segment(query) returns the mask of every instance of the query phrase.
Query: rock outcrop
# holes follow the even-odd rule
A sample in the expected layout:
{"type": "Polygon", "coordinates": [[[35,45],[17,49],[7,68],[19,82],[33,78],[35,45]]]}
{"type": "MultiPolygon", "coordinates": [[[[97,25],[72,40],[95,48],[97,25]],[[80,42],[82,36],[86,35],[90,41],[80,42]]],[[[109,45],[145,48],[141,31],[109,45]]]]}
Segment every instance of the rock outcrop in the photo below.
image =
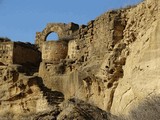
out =
{"type": "MultiPolygon", "coordinates": [[[[59,23],[51,23],[41,32],[37,32],[36,39],[36,45],[32,45],[38,54],[36,67],[29,64],[21,64],[21,62],[13,64],[4,60],[0,62],[0,117],[7,119],[32,119],[36,120],[40,119],[44,120],[48,119],[69,120],[73,119],[84,120],[120,120],[131,119],[135,120],[140,119],[160,119],[158,113],[160,110],[159,106],[160,84],[159,80],[160,70],[159,62],[160,60],[159,46],[160,32],[160,2],[157,0],[145,0],[137,5],[121,9],[109,11],[91,21],[86,25],[79,25],[72,23],[67,24],[59,23]],[[52,32],[57,32],[60,40],[58,41],[46,41],[46,37],[52,32]],[[139,115],[140,110],[143,112],[139,115]]],[[[10,41],[2,41],[2,55],[4,50],[6,50],[3,43],[10,43],[10,41]]],[[[5,56],[4,59],[9,60],[5,56]]],[[[25,59],[23,63],[27,63],[25,59]]]]}

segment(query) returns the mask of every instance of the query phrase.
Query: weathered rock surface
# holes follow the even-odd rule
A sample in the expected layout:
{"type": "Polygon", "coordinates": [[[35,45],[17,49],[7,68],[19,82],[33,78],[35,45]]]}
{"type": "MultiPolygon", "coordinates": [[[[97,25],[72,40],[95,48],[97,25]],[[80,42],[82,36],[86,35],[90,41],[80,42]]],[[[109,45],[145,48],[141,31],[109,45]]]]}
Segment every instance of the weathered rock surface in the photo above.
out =
{"type": "Polygon", "coordinates": [[[75,120],[73,119],[78,120],[116,120],[117,118],[117,117],[110,114],[111,113],[106,113],[106,112],[100,109],[99,108],[92,105],[86,103],[86,102],[76,99],[73,98],[61,104],[59,109],[54,109],[50,112],[44,113],[35,117],[34,119],[36,120],[39,119],[44,120],[49,119],[49,120],[53,119],[62,120],[75,120]]]}
{"type": "Polygon", "coordinates": [[[159,56],[159,42],[160,34],[159,15],[156,13],[159,13],[160,5],[159,1],[154,0],[146,1],[136,7],[131,9],[127,14],[128,18],[128,22],[126,27],[124,31],[124,41],[126,41],[131,34],[135,33],[134,37],[135,36],[134,42],[132,42],[132,39],[128,40],[132,43],[129,43],[130,54],[127,57],[125,66],[123,68],[124,72],[124,76],[120,79],[114,95],[114,98],[112,106],[111,111],[114,114],[128,114],[129,111],[135,108],[139,104],[144,101],[144,99],[154,96],[159,96],[160,90],[160,86],[159,77],[160,73],[159,68],[158,61],[160,61],[159,56]],[[135,14],[134,16],[132,15],[135,14]],[[132,16],[134,17],[129,17],[132,16]]]}
{"type": "Polygon", "coordinates": [[[41,112],[52,109],[52,106],[55,106],[62,102],[63,102],[64,98],[63,94],[57,91],[52,91],[46,87],[43,83],[42,79],[36,76],[30,76],[23,72],[25,71],[22,66],[18,65],[12,65],[10,66],[0,66],[0,71],[2,76],[0,76],[0,90],[1,94],[0,99],[0,114],[1,118],[8,119],[16,119],[14,120],[20,119],[20,116],[30,116],[31,114],[35,114],[41,112]]]}
{"type": "Polygon", "coordinates": [[[36,45],[42,54],[42,60],[39,67],[35,66],[31,66],[0,63],[0,114],[1,118],[7,119],[24,120],[22,119],[45,120],[65,120],[70,120],[74,119],[83,120],[121,120],[129,119],[133,120],[142,119],[140,120],[160,119],[158,112],[160,111],[159,104],[160,84],[159,80],[160,74],[160,65],[158,64],[160,61],[159,45],[160,33],[160,2],[157,0],[144,0],[143,2],[135,6],[117,10],[113,10],[106,13],[87,23],[89,24],[79,26],[73,23],[67,24],[58,23],[52,24],[48,24],[46,28],[41,32],[37,32],[36,39],[36,45]],[[51,41],[47,42],[46,38],[50,32],[57,32],[60,38],[60,41],[51,41]]]}

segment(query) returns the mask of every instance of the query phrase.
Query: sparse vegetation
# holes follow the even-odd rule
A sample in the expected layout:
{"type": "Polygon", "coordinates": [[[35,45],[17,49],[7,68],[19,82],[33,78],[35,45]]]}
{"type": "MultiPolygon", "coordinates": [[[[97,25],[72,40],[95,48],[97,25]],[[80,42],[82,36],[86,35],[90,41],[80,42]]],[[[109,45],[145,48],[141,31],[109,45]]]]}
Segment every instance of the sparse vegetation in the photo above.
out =
{"type": "Polygon", "coordinates": [[[0,42],[7,42],[12,40],[7,37],[0,37],[0,42]]]}

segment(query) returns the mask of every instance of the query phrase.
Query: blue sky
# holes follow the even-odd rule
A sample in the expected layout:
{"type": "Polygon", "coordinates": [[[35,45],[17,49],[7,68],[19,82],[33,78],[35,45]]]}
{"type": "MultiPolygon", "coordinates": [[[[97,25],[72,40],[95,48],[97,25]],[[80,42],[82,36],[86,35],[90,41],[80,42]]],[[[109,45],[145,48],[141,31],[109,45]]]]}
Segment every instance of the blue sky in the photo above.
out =
{"type": "Polygon", "coordinates": [[[135,4],[142,0],[0,0],[0,36],[3,37],[7,37],[13,40],[14,41],[18,41],[29,42],[34,43],[35,37],[36,32],[41,31],[44,29],[47,23],[56,22],[61,22],[65,23],[74,22],[80,24],[87,24],[90,20],[94,19],[102,14],[108,10],[119,8],[132,4],[135,4]]]}

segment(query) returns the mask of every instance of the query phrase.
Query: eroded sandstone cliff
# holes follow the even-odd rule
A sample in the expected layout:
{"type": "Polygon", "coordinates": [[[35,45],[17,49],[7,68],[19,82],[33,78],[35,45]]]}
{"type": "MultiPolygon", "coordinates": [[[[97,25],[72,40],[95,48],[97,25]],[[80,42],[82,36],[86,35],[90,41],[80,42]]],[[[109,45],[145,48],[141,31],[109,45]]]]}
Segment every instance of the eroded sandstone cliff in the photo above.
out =
{"type": "Polygon", "coordinates": [[[37,33],[36,40],[36,44],[42,54],[42,60],[39,66],[30,67],[26,65],[8,64],[0,62],[0,94],[0,114],[2,119],[43,119],[56,119],[60,120],[65,119],[72,120],[70,119],[87,120],[91,119],[96,120],[133,119],[141,119],[148,120],[152,118],[154,119],[160,119],[160,116],[157,115],[160,109],[154,101],[158,104],[160,88],[159,77],[160,73],[159,58],[160,20],[160,2],[157,0],[146,0],[138,5],[122,9],[109,11],[91,21],[86,25],[79,26],[73,23],[67,24],[57,23],[59,24],[48,24],[47,28],[42,31],[37,33]],[[46,36],[51,32],[57,32],[60,38],[60,41],[46,41],[46,36]],[[143,118],[139,114],[137,109],[142,110],[143,118]],[[141,109],[147,109],[148,105],[152,111],[144,111],[141,109]],[[156,110],[154,111],[151,106],[154,106],[156,110]],[[150,113],[155,113],[153,118],[153,114],[150,113]]]}

